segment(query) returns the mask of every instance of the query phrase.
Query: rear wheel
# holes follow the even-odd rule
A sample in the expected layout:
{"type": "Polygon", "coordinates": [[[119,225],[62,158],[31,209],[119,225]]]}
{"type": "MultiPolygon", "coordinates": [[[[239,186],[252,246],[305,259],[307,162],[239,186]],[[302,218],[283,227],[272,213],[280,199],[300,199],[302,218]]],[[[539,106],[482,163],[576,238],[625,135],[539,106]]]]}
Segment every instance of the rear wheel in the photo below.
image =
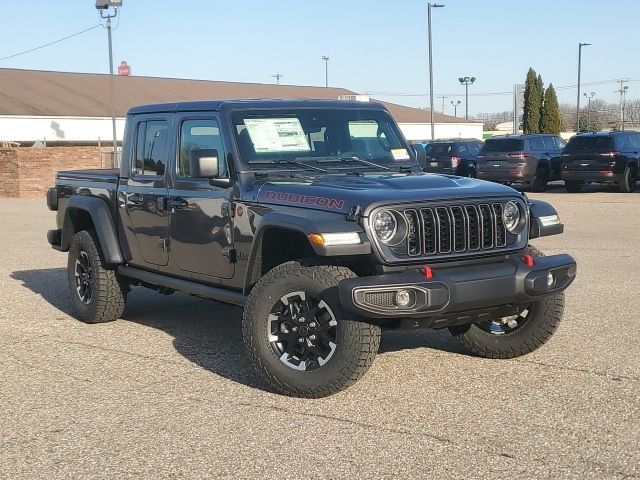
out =
{"type": "Polygon", "coordinates": [[[115,271],[106,267],[97,236],[93,230],[84,230],[75,234],[71,243],[68,256],[68,266],[67,270],[69,290],[73,306],[81,320],[87,323],[102,323],[115,320],[121,316],[124,309],[127,289],[126,285],[117,275],[115,271]]]}
{"type": "Polygon", "coordinates": [[[576,181],[567,181],[569,180],[565,181],[565,187],[568,193],[577,193],[581,191],[582,185],[580,182],[576,181]]]}
{"type": "Polygon", "coordinates": [[[531,188],[533,192],[543,192],[547,190],[549,179],[549,169],[545,166],[539,166],[536,172],[536,174],[532,184],[531,188]]]}
{"type": "Polygon", "coordinates": [[[627,166],[625,170],[623,180],[620,184],[620,191],[626,193],[630,193],[635,191],[637,180],[638,182],[638,172],[636,166],[627,166]]]}
{"type": "MultiPolygon", "coordinates": [[[[518,314],[508,317],[488,320],[474,324],[451,327],[449,329],[455,339],[464,345],[476,355],[488,358],[513,358],[532,352],[548,341],[557,329],[563,314],[564,306],[564,293],[562,292],[522,305],[518,314]]],[[[543,256],[542,252],[531,246],[526,251],[533,256],[543,256]]]]}
{"type": "Polygon", "coordinates": [[[352,271],[344,267],[320,265],[313,265],[307,262],[287,262],[276,267],[260,279],[250,294],[245,307],[242,324],[243,338],[250,358],[258,370],[277,392],[292,396],[314,398],[327,396],[342,390],[356,382],[368,369],[377,353],[380,339],[380,328],[360,321],[343,310],[338,299],[337,286],[341,279],[356,277],[352,271]]]}

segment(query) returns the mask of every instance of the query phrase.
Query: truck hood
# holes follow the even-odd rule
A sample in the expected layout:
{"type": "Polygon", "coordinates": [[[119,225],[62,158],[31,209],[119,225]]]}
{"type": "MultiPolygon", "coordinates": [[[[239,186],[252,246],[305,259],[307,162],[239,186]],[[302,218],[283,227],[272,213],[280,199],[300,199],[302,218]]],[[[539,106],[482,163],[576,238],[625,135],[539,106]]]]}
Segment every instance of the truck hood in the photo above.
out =
{"type": "Polygon", "coordinates": [[[409,202],[417,202],[511,196],[522,196],[519,192],[507,186],[470,178],[436,174],[406,174],[391,173],[361,176],[341,175],[330,175],[301,178],[289,178],[281,180],[271,180],[255,184],[250,195],[256,201],[263,204],[294,206],[320,210],[348,213],[355,204],[365,208],[373,205],[409,202]]]}

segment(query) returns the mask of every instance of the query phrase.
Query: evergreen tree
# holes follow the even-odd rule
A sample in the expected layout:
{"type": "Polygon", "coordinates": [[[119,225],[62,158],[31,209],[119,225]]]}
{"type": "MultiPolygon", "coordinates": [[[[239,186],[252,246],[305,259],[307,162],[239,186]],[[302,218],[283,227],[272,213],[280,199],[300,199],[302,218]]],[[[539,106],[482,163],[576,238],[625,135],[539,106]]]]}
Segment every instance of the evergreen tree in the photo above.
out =
{"type": "Polygon", "coordinates": [[[545,91],[543,82],[540,74],[538,74],[536,82],[539,94],[540,94],[538,108],[540,121],[538,131],[543,133],[542,124],[542,117],[545,91]]]}
{"type": "Polygon", "coordinates": [[[544,102],[541,119],[541,131],[545,133],[558,134],[562,131],[563,125],[556,93],[551,83],[546,90],[544,96],[544,102]]]}
{"type": "Polygon", "coordinates": [[[538,80],[535,72],[531,67],[527,74],[525,83],[524,102],[524,107],[522,127],[524,133],[538,133],[540,125],[540,105],[542,94],[538,87],[538,80]]]}

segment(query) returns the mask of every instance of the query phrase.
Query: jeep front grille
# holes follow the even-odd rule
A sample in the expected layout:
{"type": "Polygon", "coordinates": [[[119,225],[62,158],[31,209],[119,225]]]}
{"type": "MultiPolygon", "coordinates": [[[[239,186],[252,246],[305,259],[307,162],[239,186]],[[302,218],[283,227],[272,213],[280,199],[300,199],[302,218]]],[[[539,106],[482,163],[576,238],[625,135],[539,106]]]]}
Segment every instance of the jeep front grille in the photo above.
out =
{"type": "Polygon", "coordinates": [[[464,255],[485,254],[495,251],[520,248],[525,246],[527,241],[526,229],[521,235],[514,235],[507,232],[502,217],[504,205],[508,200],[490,201],[441,205],[425,205],[402,208],[392,208],[405,217],[407,225],[406,237],[402,243],[389,247],[380,244],[384,256],[389,260],[417,260],[423,258],[437,258],[464,255]]]}

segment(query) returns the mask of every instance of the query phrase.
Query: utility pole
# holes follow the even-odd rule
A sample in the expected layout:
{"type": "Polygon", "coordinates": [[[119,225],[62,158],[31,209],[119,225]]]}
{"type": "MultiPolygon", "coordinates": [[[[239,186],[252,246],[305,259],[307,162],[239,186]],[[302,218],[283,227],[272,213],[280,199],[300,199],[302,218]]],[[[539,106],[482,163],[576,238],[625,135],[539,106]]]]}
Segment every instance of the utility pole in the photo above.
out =
{"type": "Polygon", "coordinates": [[[596,94],[595,92],[591,92],[590,95],[585,92],[583,95],[588,99],[588,105],[587,126],[587,131],[591,131],[591,122],[590,120],[591,110],[590,103],[591,105],[591,100],[596,94]]]}
{"type": "Polygon", "coordinates": [[[454,101],[449,102],[451,103],[451,104],[454,108],[454,116],[457,117],[457,107],[462,103],[461,100],[454,101]]]}
{"type": "Polygon", "coordinates": [[[330,56],[326,55],[322,56],[322,59],[325,63],[325,87],[328,87],[329,85],[328,74],[328,63],[330,59],[330,56]]]}
{"type": "Polygon", "coordinates": [[[449,98],[448,97],[443,95],[442,96],[438,96],[438,98],[442,99],[442,102],[441,113],[444,114],[445,103],[445,99],[449,98]]]}
{"type": "Polygon", "coordinates": [[[428,43],[429,65],[429,87],[430,109],[430,122],[431,140],[435,140],[434,128],[434,124],[433,113],[434,109],[433,88],[432,48],[432,40],[431,17],[431,12],[432,8],[440,8],[445,6],[441,4],[436,4],[428,3],[428,43]]]}
{"type": "Polygon", "coordinates": [[[271,75],[271,77],[276,79],[276,84],[279,85],[280,85],[280,78],[281,78],[285,75],[279,74],[281,73],[277,73],[273,75],[271,75]]]}
{"type": "Polygon", "coordinates": [[[615,91],[620,94],[620,130],[624,130],[624,114],[626,99],[626,91],[628,90],[628,86],[623,84],[627,83],[627,80],[622,79],[617,81],[620,83],[620,89],[615,91]]]}
{"type": "Polygon", "coordinates": [[[580,119],[580,98],[581,94],[580,90],[581,76],[581,50],[583,46],[590,46],[590,43],[579,43],[578,67],[577,91],[577,96],[576,119],[576,132],[580,131],[579,121],[580,119]]]}
{"type": "Polygon", "coordinates": [[[96,0],[96,7],[99,11],[102,19],[106,19],[106,26],[108,34],[109,69],[110,105],[112,120],[113,150],[113,155],[112,166],[117,167],[117,140],[115,108],[115,103],[113,63],[112,40],[112,24],[111,20],[117,16],[118,12],[118,7],[122,5],[122,0],[96,0]],[[113,13],[108,13],[109,7],[113,7],[113,13]]]}

